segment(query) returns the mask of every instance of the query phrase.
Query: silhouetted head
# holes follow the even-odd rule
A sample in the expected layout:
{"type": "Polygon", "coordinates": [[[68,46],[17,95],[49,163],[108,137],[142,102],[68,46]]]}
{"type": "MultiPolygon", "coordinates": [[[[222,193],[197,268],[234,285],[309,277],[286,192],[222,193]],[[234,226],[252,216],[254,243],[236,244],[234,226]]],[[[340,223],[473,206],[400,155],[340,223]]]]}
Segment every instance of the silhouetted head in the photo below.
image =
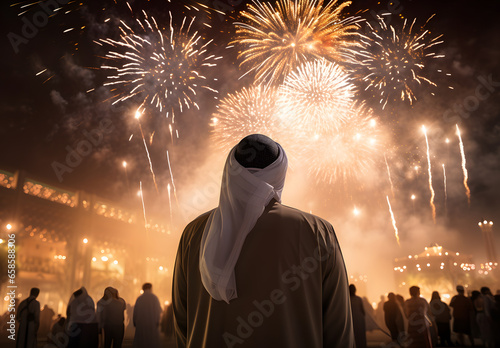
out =
{"type": "Polygon", "coordinates": [[[471,300],[473,301],[482,295],[481,294],[479,291],[475,290],[473,290],[471,294],[471,300]]]}
{"type": "Polygon", "coordinates": [[[464,294],[464,287],[461,285],[457,285],[456,288],[457,292],[460,294],[464,294]]]}
{"type": "Polygon", "coordinates": [[[490,289],[488,288],[490,287],[481,287],[480,292],[482,293],[480,294],[487,295],[492,295],[492,293],[490,289]]]}
{"type": "Polygon", "coordinates": [[[253,134],[247,136],[240,141],[236,147],[235,158],[239,164],[246,168],[257,168],[262,169],[273,163],[279,157],[279,148],[276,142],[264,135],[260,134],[253,134]]]}
{"type": "Polygon", "coordinates": [[[144,291],[151,290],[152,288],[152,284],[150,283],[144,283],[142,287],[143,292],[144,291]]]}
{"type": "Polygon", "coordinates": [[[431,299],[432,300],[438,299],[439,300],[441,299],[439,293],[437,291],[433,291],[435,292],[432,292],[431,299]]]}
{"type": "Polygon", "coordinates": [[[30,297],[32,296],[36,298],[37,298],[40,292],[40,289],[38,288],[31,288],[30,291],[30,297]]]}
{"type": "Polygon", "coordinates": [[[104,292],[104,294],[103,298],[106,299],[114,298],[118,298],[118,292],[115,288],[111,287],[107,287],[104,292]]]}
{"type": "Polygon", "coordinates": [[[417,286],[413,286],[409,288],[409,292],[411,297],[419,297],[420,295],[420,288],[417,286]]]}
{"type": "Polygon", "coordinates": [[[83,287],[79,289],[74,292],[73,295],[75,298],[79,297],[83,292],[84,287],[83,289],[83,287]]]}
{"type": "Polygon", "coordinates": [[[354,284],[350,284],[349,287],[349,291],[351,296],[354,296],[356,292],[356,288],[354,284]]]}
{"type": "Polygon", "coordinates": [[[396,295],[394,293],[390,292],[387,297],[388,297],[388,300],[391,301],[391,302],[396,300],[396,295]]]}

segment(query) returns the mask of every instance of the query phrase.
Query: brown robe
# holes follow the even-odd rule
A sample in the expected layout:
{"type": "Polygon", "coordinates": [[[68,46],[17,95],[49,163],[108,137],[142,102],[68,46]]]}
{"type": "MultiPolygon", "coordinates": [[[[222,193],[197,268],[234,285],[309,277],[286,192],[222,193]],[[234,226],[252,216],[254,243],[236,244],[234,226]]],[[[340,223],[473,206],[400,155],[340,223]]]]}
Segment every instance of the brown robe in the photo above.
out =
{"type": "Polygon", "coordinates": [[[229,303],[213,300],[202,284],[199,268],[200,242],[210,212],[203,214],[186,227],[180,241],[174,270],[173,289],[173,302],[177,347],[215,348],[234,347],[262,347],[313,348],[332,347],[353,348],[354,341],[348,284],[344,261],[333,227],[323,219],[280,204],[272,200],[246,238],[235,268],[237,292],[238,297],[229,303]]]}

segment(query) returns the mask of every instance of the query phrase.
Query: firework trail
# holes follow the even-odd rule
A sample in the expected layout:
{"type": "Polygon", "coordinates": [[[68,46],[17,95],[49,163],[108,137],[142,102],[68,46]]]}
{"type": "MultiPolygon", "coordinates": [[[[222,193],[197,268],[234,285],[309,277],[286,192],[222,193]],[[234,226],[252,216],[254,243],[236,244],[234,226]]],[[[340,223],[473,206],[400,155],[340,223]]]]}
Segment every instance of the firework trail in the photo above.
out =
{"type": "Polygon", "coordinates": [[[138,110],[137,109],[135,116],[135,117],[138,121],[141,134],[143,142],[147,156],[149,163],[150,170],[157,193],[159,193],[155,174],[153,168],[151,159],[147,146],[143,131],[142,126],[140,122],[140,118],[143,114],[138,110]]]}
{"type": "Polygon", "coordinates": [[[136,21],[137,31],[122,21],[119,28],[121,32],[120,40],[104,39],[95,42],[102,46],[106,45],[112,47],[104,57],[109,61],[109,65],[104,65],[100,67],[111,72],[104,86],[111,86],[115,92],[113,104],[125,101],[136,96],[142,99],[140,110],[151,107],[157,109],[174,123],[176,112],[182,112],[193,107],[199,110],[197,102],[200,93],[207,91],[214,95],[218,92],[209,85],[217,79],[210,79],[203,75],[206,69],[213,69],[216,65],[216,61],[221,58],[207,52],[212,40],[205,42],[201,35],[192,29],[195,18],[190,21],[185,17],[179,30],[174,29],[170,12],[170,27],[165,33],[160,29],[154,18],[149,16],[143,11],[144,19],[136,21]]]}
{"type": "MultiPolygon", "coordinates": [[[[337,182],[345,184],[349,181],[356,181],[360,180],[369,173],[374,171],[376,166],[385,147],[385,142],[382,133],[370,109],[358,108],[352,108],[351,116],[338,131],[308,134],[308,138],[302,139],[297,135],[297,141],[304,150],[303,160],[310,162],[309,173],[316,177],[316,181],[330,184],[337,182]]],[[[304,130],[295,129],[298,134],[304,130]]]]}
{"type": "Polygon", "coordinates": [[[430,204],[432,211],[432,215],[434,223],[436,223],[436,208],[434,204],[435,193],[433,188],[432,181],[431,163],[430,156],[429,142],[428,141],[426,127],[422,125],[422,129],[424,133],[426,142],[426,148],[428,167],[429,184],[429,188],[431,193],[430,204]]]}
{"type": "MultiPolygon", "coordinates": [[[[143,138],[142,138],[146,152],[149,163],[150,171],[152,175],[153,180],[157,193],[159,193],[157,184],[156,179],[156,177],[153,168],[152,163],[149,152],[147,147],[146,142],[143,135],[143,138]]],[[[142,134],[142,131],[141,132],[142,134]]]]}
{"type": "Polygon", "coordinates": [[[390,203],[389,197],[387,194],[386,199],[388,204],[389,210],[391,217],[392,223],[395,233],[395,237],[399,246],[400,246],[400,242],[398,230],[396,223],[395,217],[390,203]]]}
{"type": "Polygon", "coordinates": [[[390,168],[386,157],[386,155],[384,152],[384,158],[387,170],[389,182],[390,182],[392,196],[394,197],[394,188],[391,176],[390,168]]]}
{"type": "Polygon", "coordinates": [[[145,203],[144,202],[142,186],[142,181],[140,181],[140,189],[139,194],[141,198],[142,206],[143,210],[143,214],[145,225],[146,230],[148,233],[148,225],[146,215],[145,203]]]}
{"type": "Polygon", "coordinates": [[[350,117],[350,110],[354,96],[354,87],[350,78],[339,65],[322,59],[305,63],[288,75],[279,89],[279,104],[287,123],[292,127],[304,128],[316,132],[327,130],[339,130],[350,117]]]}
{"type": "Polygon", "coordinates": [[[370,31],[365,35],[369,38],[363,41],[366,47],[357,52],[359,64],[352,66],[358,72],[366,89],[378,100],[384,109],[389,101],[406,100],[411,104],[416,100],[416,88],[424,85],[436,87],[436,84],[427,77],[428,73],[425,62],[429,59],[436,59],[444,57],[433,52],[432,47],[442,43],[441,39],[442,35],[431,38],[430,31],[423,28],[433,16],[431,16],[422,27],[416,27],[416,19],[410,22],[406,19],[401,27],[388,26],[380,16],[378,23],[375,27],[366,22],[370,31]]]}
{"type": "Polygon", "coordinates": [[[168,196],[169,204],[170,220],[170,224],[172,224],[172,210],[171,193],[171,187],[169,182],[167,185],[168,196]]]}
{"type": "Polygon", "coordinates": [[[247,71],[243,76],[249,73],[255,73],[256,82],[280,83],[285,76],[299,65],[310,59],[325,57],[333,61],[345,61],[354,55],[354,48],[359,46],[357,40],[360,17],[343,17],[343,10],[350,5],[350,1],[339,3],[335,0],[326,3],[322,0],[280,0],[274,5],[254,0],[242,14],[244,22],[236,22],[236,39],[230,44],[235,44],[238,49],[241,64],[247,71]]]}
{"type": "Polygon", "coordinates": [[[468,172],[466,166],[466,161],[464,147],[461,136],[461,133],[457,123],[456,127],[457,131],[457,135],[459,139],[459,143],[461,156],[462,160],[462,167],[464,178],[463,183],[465,188],[469,206],[470,206],[470,190],[467,183],[468,179],[468,172]]]}
{"type": "Polygon", "coordinates": [[[217,147],[221,148],[225,152],[232,148],[239,140],[250,134],[258,133],[266,135],[275,140],[284,146],[282,137],[280,137],[282,125],[279,115],[280,110],[277,104],[277,89],[270,87],[265,87],[260,85],[244,88],[239,91],[228,95],[222,99],[217,107],[217,111],[212,115],[211,124],[211,135],[217,147]]]}
{"type": "MultiPolygon", "coordinates": [[[[172,185],[175,199],[176,199],[177,206],[179,206],[177,197],[176,192],[176,188],[175,186],[173,174],[169,158],[169,153],[167,149],[166,153],[167,161],[169,169],[172,185]]],[[[170,188],[169,189],[170,191],[170,188]]],[[[170,196],[170,193],[169,194],[170,196]]]]}
{"type": "Polygon", "coordinates": [[[444,188],[445,206],[445,215],[447,215],[447,182],[446,175],[445,164],[442,164],[443,172],[443,178],[444,188]]]}

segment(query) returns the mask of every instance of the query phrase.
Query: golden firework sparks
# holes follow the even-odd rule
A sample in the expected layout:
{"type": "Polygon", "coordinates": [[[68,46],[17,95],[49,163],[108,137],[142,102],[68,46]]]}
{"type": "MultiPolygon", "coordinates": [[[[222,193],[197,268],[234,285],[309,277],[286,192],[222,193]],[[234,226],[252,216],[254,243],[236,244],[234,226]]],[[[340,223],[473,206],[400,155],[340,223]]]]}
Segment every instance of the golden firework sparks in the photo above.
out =
{"type": "Polygon", "coordinates": [[[339,3],[335,0],[326,3],[322,0],[280,0],[274,5],[254,0],[242,14],[244,22],[236,22],[236,39],[230,44],[235,44],[239,50],[238,58],[241,59],[241,66],[247,69],[247,73],[255,73],[256,82],[280,83],[288,73],[307,60],[324,57],[334,61],[346,61],[353,55],[352,48],[360,46],[355,38],[359,35],[357,23],[362,20],[358,17],[343,17],[343,10],[352,3],[348,1],[339,3]]]}

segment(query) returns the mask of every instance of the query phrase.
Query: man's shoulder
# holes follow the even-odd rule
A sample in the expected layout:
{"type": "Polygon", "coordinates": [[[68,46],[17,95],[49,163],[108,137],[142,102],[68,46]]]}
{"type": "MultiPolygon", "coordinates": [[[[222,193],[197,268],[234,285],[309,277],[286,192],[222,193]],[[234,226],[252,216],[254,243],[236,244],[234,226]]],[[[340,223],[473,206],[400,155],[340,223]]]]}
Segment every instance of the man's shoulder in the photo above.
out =
{"type": "Polygon", "coordinates": [[[195,228],[205,223],[208,219],[210,215],[215,209],[212,209],[212,210],[205,212],[194,219],[186,225],[186,230],[195,228]]]}
{"type": "Polygon", "coordinates": [[[325,219],[311,213],[306,212],[299,209],[282,204],[276,203],[275,207],[278,209],[282,216],[291,220],[301,221],[309,224],[310,225],[318,227],[318,226],[325,227],[329,229],[333,229],[332,224],[325,219]]]}
{"type": "Polygon", "coordinates": [[[206,212],[200,215],[187,224],[182,234],[181,239],[182,240],[189,243],[193,235],[200,231],[203,226],[203,229],[210,215],[215,209],[211,210],[206,212]]]}

